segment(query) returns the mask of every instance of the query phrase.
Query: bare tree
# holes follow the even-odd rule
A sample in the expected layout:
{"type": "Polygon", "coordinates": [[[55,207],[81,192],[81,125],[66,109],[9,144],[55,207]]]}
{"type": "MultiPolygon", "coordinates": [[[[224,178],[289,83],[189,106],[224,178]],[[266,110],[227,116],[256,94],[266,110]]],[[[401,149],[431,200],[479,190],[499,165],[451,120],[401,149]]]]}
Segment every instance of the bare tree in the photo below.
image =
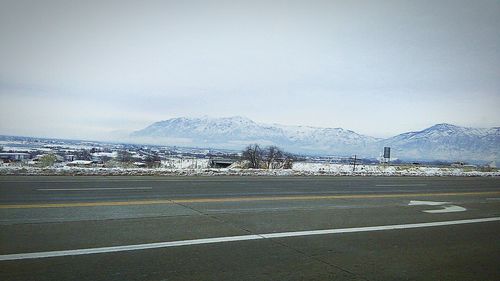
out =
{"type": "Polygon", "coordinates": [[[125,150],[119,150],[117,153],[117,160],[120,162],[132,162],[132,155],[129,151],[125,150]]]}
{"type": "Polygon", "coordinates": [[[293,165],[293,162],[296,160],[294,156],[288,155],[286,155],[282,165],[283,170],[284,169],[292,169],[293,165]]]}
{"type": "Polygon", "coordinates": [[[147,155],[145,159],[146,164],[148,168],[155,168],[160,167],[161,163],[161,159],[158,155],[157,153],[152,153],[148,155],[147,155]]]}
{"type": "Polygon", "coordinates": [[[76,158],[79,160],[92,160],[92,156],[88,149],[81,149],[83,150],[76,151],[75,154],[76,158]]]}
{"type": "Polygon", "coordinates": [[[273,169],[280,168],[284,159],[284,153],[281,149],[276,146],[270,146],[265,149],[264,156],[266,163],[266,165],[268,169],[273,169]]]}
{"type": "Polygon", "coordinates": [[[53,166],[57,159],[55,155],[53,154],[47,154],[40,157],[39,162],[39,166],[44,167],[48,167],[53,166]]]}
{"type": "Polygon", "coordinates": [[[260,168],[262,161],[263,156],[263,152],[259,145],[257,144],[253,144],[246,147],[242,154],[242,159],[247,160],[248,160],[250,164],[250,168],[260,168]]]}
{"type": "Polygon", "coordinates": [[[101,156],[100,159],[101,160],[103,164],[108,162],[113,159],[111,158],[113,157],[106,156],[101,156]]]}

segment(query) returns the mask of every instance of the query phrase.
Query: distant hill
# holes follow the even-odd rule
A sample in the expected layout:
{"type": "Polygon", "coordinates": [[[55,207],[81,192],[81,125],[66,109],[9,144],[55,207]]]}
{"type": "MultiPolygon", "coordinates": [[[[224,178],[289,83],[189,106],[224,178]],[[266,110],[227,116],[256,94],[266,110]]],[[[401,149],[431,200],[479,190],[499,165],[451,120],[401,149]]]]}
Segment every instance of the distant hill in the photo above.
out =
{"type": "Polygon", "coordinates": [[[356,133],[350,130],[339,128],[325,128],[305,126],[288,126],[276,124],[265,124],[257,123],[247,118],[237,116],[222,118],[175,118],[154,123],[147,127],[131,134],[131,138],[141,141],[174,145],[186,145],[235,149],[240,149],[251,143],[258,143],[264,145],[274,144],[288,151],[301,153],[345,155],[357,154],[366,157],[378,157],[384,146],[390,146],[393,151],[392,155],[396,158],[422,160],[475,161],[486,161],[499,160],[500,140],[500,127],[486,129],[461,127],[448,124],[439,124],[418,132],[409,132],[385,139],[380,139],[356,133]]]}
{"type": "Polygon", "coordinates": [[[449,124],[438,124],[421,131],[404,133],[387,139],[381,140],[379,143],[384,146],[391,146],[394,154],[404,158],[419,159],[466,160],[498,161],[500,158],[500,127],[488,128],[475,128],[461,127],[449,124]]]}

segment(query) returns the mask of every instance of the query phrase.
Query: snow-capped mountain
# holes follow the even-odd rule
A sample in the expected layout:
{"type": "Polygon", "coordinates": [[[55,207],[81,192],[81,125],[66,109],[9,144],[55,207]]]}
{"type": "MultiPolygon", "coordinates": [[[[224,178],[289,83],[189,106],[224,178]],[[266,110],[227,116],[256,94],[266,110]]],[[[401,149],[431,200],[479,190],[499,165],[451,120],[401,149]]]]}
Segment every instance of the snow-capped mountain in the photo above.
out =
{"type": "Polygon", "coordinates": [[[174,145],[183,145],[237,149],[241,149],[250,143],[258,143],[265,146],[273,144],[279,146],[288,151],[302,153],[346,155],[356,154],[366,157],[378,157],[384,146],[392,147],[392,157],[403,159],[430,160],[469,161],[471,160],[488,161],[500,160],[500,128],[473,128],[461,127],[448,124],[439,124],[421,131],[404,133],[387,139],[379,139],[340,128],[325,128],[305,126],[288,126],[276,124],[265,124],[257,123],[247,118],[237,116],[222,118],[175,118],[155,123],[141,130],[134,132],[131,136],[137,140],[142,141],[174,145]]]}
{"type": "Polygon", "coordinates": [[[369,144],[375,143],[378,139],[358,134],[352,131],[339,128],[324,128],[304,126],[287,126],[276,124],[265,124],[257,123],[247,118],[237,116],[224,118],[175,118],[154,123],[142,130],[134,132],[132,136],[138,138],[152,138],[158,141],[163,139],[166,143],[180,139],[192,145],[240,149],[248,144],[257,143],[264,145],[277,145],[294,152],[325,153],[353,153],[366,150],[369,144]]]}
{"type": "Polygon", "coordinates": [[[421,131],[404,133],[384,140],[380,141],[381,145],[392,147],[393,153],[403,158],[416,159],[431,159],[454,160],[460,159],[467,160],[476,160],[491,161],[500,159],[500,127],[488,128],[477,128],[461,127],[449,124],[438,124],[421,131]]]}

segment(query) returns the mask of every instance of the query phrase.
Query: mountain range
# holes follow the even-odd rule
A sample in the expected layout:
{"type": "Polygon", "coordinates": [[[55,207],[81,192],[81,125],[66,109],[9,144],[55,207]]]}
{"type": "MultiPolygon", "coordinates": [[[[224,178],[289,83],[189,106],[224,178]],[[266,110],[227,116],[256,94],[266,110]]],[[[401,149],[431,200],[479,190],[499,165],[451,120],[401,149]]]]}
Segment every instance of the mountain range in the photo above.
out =
{"type": "Polygon", "coordinates": [[[438,124],[421,131],[404,133],[396,136],[384,139],[359,134],[353,131],[340,128],[326,128],[306,126],[288,126],[277,124],[264,124],[255,122],[245,117],[235,116],[236,117],[212,118],[207,117],[199,118],[192,118],[180,117],[154,123],[147,127],[131,134],[132,139],[137,141],[161,144],[237,149],[241,149],[250,143],[257,143],[263,145],[276,145],[289,152],[312,154],[324,154],[344,156],[355,154],[365,157],[378,157],[384,146],[389,146],[392,150],[392,157],[409,160],[483,161],[500,161],[500,127],[488,128],[474,128],[462,127],[449,124],[438,124]]]}

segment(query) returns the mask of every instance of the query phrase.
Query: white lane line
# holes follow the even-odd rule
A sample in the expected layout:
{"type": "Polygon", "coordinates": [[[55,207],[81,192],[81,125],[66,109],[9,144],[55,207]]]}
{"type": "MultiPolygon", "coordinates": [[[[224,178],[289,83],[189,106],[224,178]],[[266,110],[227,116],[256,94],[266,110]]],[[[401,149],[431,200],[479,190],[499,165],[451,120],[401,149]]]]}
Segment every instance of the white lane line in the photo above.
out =
{"type": "Polygon", "coordinates": [[[427,184],[378,184],[374,186],[379,187],[403,187],[420,186],[427,186],[427,184]]]}
{"type": "Polygon", "coordinates": [[[153,188],[151,187],[123,187],[121,188],[39,188],[35,190],[40,191],[89,191],[108,190],[150,190],[153,188]]]}
{"type": "Polygon", "coordinates": [[[500,200],[500,198],[486,198],[486,200],[500,200]]]}
{"type": "Polygon", "coordinates": [[[418,228],[453,225],[500,221],[500,217],[493,217],[489,218],[470,219],[460,220],[423,223],[404,224],[364,227],[334,229],[303,231],[262,234],[235,236],[222,237],[165,242],[131,245],[119,246],[95,248],[55,251],[27,253],[0,255],[0,261],[4,261],[28,259],[43,258],[66,256],[71,256],[92,254],[129,251],[181,246],[220,243],[227,242],[253,240],[279,238],[303,236],[363,232],[390,230],[418,228]]]}

